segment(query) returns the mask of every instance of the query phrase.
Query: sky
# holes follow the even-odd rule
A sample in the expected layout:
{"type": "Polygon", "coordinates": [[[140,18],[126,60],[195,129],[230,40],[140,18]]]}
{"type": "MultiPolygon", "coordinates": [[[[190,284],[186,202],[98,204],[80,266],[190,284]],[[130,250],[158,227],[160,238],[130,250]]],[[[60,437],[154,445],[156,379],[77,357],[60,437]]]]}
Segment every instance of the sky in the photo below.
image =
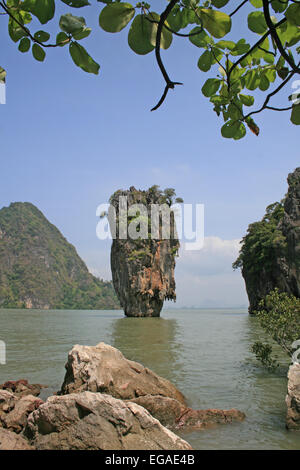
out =
{"type": "MultiPolygon", "coordinates": [[[[7,18],[0,16],[1,66],[7,69],[6,104],[0,106],[1,171],[0,176],[0,208],[16,201],[29,201],[36,205],[75,247],[91,271],[102,278],[110,279],[110,242],[96,238],[96,207],[106,202],[115,190],[132,186],[143,189],[155,184],[165,187],[173,187],[185,203],[205,205],[205,244],[202,250],[193,253],[181,250],[176,269],[177,307],[240,307],[248,304],[241,272],[233,272],[231,266],[238,254],[240,240],[246,232],[248,224],[261,218],[267,205],[282,198],[287,190],[286,176],[300,164],[299,128],[290,123],[288,114],[266,111],[256,119],[261,131],[259,137],[249,132],[240,142],[222,138],[220,132],[221,121],[201,92],[204,81],[211,76],[199,71],[196,63],[202,51],[184,39],[174,38],[171,48],[162,54],[170,76],[185,84],[170,92],[164,105],[154,113],[150,111],[162,94],[164,83],[153,54],[138,57],[127,46],[128,29],[118,34],[108,34],[98,27],[99,4],[92,2],[92,6],[77,11],[60,3],[53,25],[41,27],[36,21],[33,31],[44,29],[57,35],[59,15],[67,12],[85,16],[93,33],[81,43],[101,66],[99,76],[85,73],[74,65],[66,48],[48,49],[45,63],[36,62],[30,53],[21,54],[7,35],[7,18]]],[[[245,17],[241,14],[234,35],[244,30],[245,17]]],[[[294,90],[287,88],[282,95],[284,99],[294,90]]],[[[157,11],[161,10],[162,1],[156,0],[157,11]]]]}

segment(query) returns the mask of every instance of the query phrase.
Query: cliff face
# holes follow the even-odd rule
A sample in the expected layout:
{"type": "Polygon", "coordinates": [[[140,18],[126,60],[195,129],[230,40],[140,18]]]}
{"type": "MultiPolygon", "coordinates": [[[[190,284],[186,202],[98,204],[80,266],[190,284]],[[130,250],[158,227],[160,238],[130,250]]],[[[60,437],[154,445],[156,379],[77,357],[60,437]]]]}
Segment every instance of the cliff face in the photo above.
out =
{"type": "Polygon", "coordinates": [[[240,256],[234,264],[234,268],[241,267],[250,304],[248,312],[253,313],[258,307],[259,302],[271,291],[278,287],[280,292],[284,292],[300,297],[300,168],[298,168],[288,176],[288,192],[281,203],[276,203],[268,207],[266,214],[261,221],[249,225],[248,232],[244,238],[240,256]]]}
{"type": "Polygon", "coordinates": [[[300,297],[300,167],[288,176],[288,181],[289,187],[287,195],[284,202],[284,213],[280,228],[286,239],[287,245],[287,249],[283,260],[277,260],[284,277],[287,281],[286,286],[296,297],[300,297]]]}
{"type": "MultiPolygon", "coordinates": [[[[120,239],[118,235],[113,241],[111,251],[111,264],[113,283],[118,297],[126,316],[141,317],[155,317],[159,316],[165,299],[176,300],[174,272],[175,266],[175,256],[179,248],[179,242],[177,238],[164,239],[160,238],[156,239],[120,239]]],[[[151,209],[151,204],[164,203],[164,198],[158,190],[138,191],[132,186],[129,191],[117,191],[112,197],[110,202],[116,210],[117,219],[120,215],[119,196],[127,196],[127,209],[133,204],[143,204],[147,209],[147,216],[150,221],[151,209]]],[[[175,220],[171,211],[170,224],[170,233],[174,235],[175,220]]]]}
{"type": "Polygon", "coordinates": [[[111,282],[104,282],[92,276],[72,245],[68,243],[56,227],[50,223],[36,207],[29,203],[13,203],[9,207],[5,207],[0,210],[0,308],[36,308],[47,309],[51,308],[82,309],[103,309],[120,308],[111,282]]]}

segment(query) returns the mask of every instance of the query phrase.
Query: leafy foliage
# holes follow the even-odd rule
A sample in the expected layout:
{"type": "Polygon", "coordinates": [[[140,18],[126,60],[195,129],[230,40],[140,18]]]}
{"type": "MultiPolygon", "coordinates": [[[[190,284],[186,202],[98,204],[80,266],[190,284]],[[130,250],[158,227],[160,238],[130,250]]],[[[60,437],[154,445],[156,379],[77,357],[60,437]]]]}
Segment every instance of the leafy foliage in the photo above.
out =
{"type": "MultiPolygon", "coordinates": [[[[151,5],[143,1],[133,4],[116,0],[100,0],[99,25],[105,32],[117,33],[128,27],[128,45],[137,55],[145,55],[155,50],[156,59],[166,84],[162,97],[152,110],[157,109],[164,101],[169,90],[181,84],[170,79],[160,55],[160,48],[169,49],[174,35],[188,39],[195,46],[201,50],[197,66],[203,72],[209,72],[213,75],[207,79],[202,87],[203,94],[211,103],[216,114],[222,118],[224,123],[221,127],[222,137],[238,140],[246,136],[247,126],[255,135],[259,135],[259,128],[252,116],[266,109],[277,111],[291,110],[291,122],[296,125],[300,125],[300,93],[295,93],[289,98],[292,103],[285,103],[283,108],[272,106],[269,101],[285,87],[292,78],[300,74],[299,50],[300,30],[300,3],[294,0],[254,0],[235,2],[228,0],[169,0],[161,14],[151,10],[151,5]],[[253,33],[258,36],[251,43],[242,37],[230,37],[233,22],[243,22],[247,23],[244,36],[248,37],[253,33]],[[265,98],[262,105],[256,109],[252,109],[261,92],[265,98]],[[272,87],[271,92],[266,93],[272,87]]],[[[18,48],[23,54],[32,48],[33,57],[40,62],[45,61],[45,48],[63,46],[69,43],[69,51],[74,63],[83,70],[98,75],[100,66],[78,42],[89,36],[91,29],[87,27],[84,18],[68,13],[62,15],[59,21],[60,29],[53,44],[46,44],[50,34],[42,30],[34,34],[28,29],[34,15],[43,26],[54,18],[57,0],[6,0],[0,0],[0,8],[8,18],[8,32],[12,40],[18,44],[18,48]]],[[[90,5],[89,0],[61,0],[69,7],[77,10],[90,5]]],[[[0,81],[4,70],[0,68],[0,81]]]]}
{"type": "Polygon", "coordinates": [[[7,208],[2,208],[0,212],[0,308],[21,308],[31,305],[35,308],[76,309],[109,309],[120,308],[111,282],[106,282],[95,277],[89,273],[85,264],[79,257],[74,247],[68,243],[55,226],[51,224],[36,207],[29,203],[13,203],[7,208]]]}
{"type": "Polygon", "coordinates": [[[270,370],[273,370],[279,366],[279,364],[276,359],[275,360],[272,356],[273,349],[270,344],[264,344],[260,341],[256,342],[252,345],[251,350],[255,355],[257,359],[258,360],[266,367],[270,370]]]}
{"type": "Polygon", "coordinates": [[[279,224],[283,216],[284,212],[283,204],[277,202],[268,206],[265,215],[261,221],[250,224],[248,228],[246,236],[242,240],[242,245],[239,256],[233,264],[233,269],[242,268],[246,268],[248,272],[254,275],[258,274],[262,268],[267,272],[272,270],[274,262],[280,253],[284,252],[286,245],[286,240],[280,229],[279,224]]]}
{"type": "MultiPolygon", "coordinates": [[[[269,294],[265,298],[260,304],[259,310],[255,313],[261,325],[274,341],[278,343],[287,354],[291,357],[293,353],[293,348],[292,344],[296,341],[300,339],[300,299],[293,296],[290,296],[286,293],[281,293],[276,289],[269,294]]],[[[257,343],[251,348],[261,362],[269,367],[275,367],[276,361],[271,358],[272,349],[270,345],[264,345],[261,343],[257,343]]]]}

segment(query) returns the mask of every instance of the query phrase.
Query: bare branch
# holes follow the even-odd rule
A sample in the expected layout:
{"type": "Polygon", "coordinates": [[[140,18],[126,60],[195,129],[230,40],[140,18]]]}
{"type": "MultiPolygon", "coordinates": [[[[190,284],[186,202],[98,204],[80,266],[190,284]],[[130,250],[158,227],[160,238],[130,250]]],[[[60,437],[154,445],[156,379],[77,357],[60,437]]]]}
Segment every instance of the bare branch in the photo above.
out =
{"type": "Polygon", "coordinates": [[[166,86],[163,94],[157,105],[150,110],[153,111],[157,109],[161,106],[165,99],[169,90],[170,89],[174,89],[175,85],[182,85],[182,83],[177,82],[173,82],[169,77],[163,63],[161,58],[160,49],[162,30],[165,22],[169,14],[175,5],[179,0],[170,0],[170,1],[163,13],[161,14],[157,29],[156,40],[155,53],[157,62],[166,83],[166,86]]]}
{"type": "Polygon", "coordinates": [[[244,0],[229,16],[231,17],[236,13],[240,10],[239,9],[243,7],[248,1],[249,0],[244,0]]]}

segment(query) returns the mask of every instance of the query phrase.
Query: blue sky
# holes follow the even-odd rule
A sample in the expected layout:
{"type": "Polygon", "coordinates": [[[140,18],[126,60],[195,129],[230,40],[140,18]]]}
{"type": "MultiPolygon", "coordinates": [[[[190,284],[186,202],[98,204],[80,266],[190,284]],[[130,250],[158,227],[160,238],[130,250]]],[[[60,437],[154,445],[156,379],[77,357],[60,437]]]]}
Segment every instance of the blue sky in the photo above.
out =
{"type": "MultiPolygon", "coordinates": [[[[184,82],[184,86],[170,92],[165,104],[156,112],[149,111],[161,95],[164,85],[153,54],[141,57],[134,54],[127,45],[127,31],[114,35],[103,32],[98,26],[98,4],[77,11],[62,4],[56,14],[54,27],[42,27],[37,22],[34,30],[42,29],[56,33],[60,12],[84,15],[94,32],[82,43],[101,67],[99,76],[87,74],[73,64],[66,48],[48,50],[45,63],[37,63],[30,54],[21,54],[6,33],[6,17],[0,17],[1,64],[7,71],[7,105],[0,105],[1,170],[0,177],[0,207],[9,205],[12,201],[29,201],[37,205],[51,222],[55,224],[75,247],[91,269],[100,276],[109,277],[109,244],[96,238],[96,207],[107,200],[116,189],[134,186],[144,189],[155,183],[163,187],[173,187],[186,203],[205,203],[205,234],[209,241],[206,255],[197,254],[191,259],[179,260],[177,269],[178,305],[225,306],[246,304],[246,297],[240,273],[232,273],[231,264],[237,250],[237,241],[245,234],[248,224],[262,217],[265,207],[283,196],[287,188],[286,175],[299,165],[299,128],[290,124],[288,114],[266,111],[256,119],[261,131],[259,138],[250,132],[244,139],[236,142],[222,138],[220,134],[220,121],[200,91],[204,81],[212,75],[201,73],[197,67],[197,61],[202,51],[186,41],[176,37],[171,47],[163,56],[172,79],[184,82]],[[190,282],[191,272],[196,283],[190,282]]],[[[289,87],[282,96],[288,96],[293,91],[289,87]]],[[[236,33],[244,27],[240,20],[236,33]]],[[[152,4],[162,5],[158,0],[152,4]]]]}

